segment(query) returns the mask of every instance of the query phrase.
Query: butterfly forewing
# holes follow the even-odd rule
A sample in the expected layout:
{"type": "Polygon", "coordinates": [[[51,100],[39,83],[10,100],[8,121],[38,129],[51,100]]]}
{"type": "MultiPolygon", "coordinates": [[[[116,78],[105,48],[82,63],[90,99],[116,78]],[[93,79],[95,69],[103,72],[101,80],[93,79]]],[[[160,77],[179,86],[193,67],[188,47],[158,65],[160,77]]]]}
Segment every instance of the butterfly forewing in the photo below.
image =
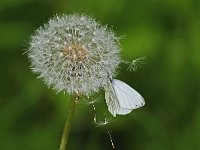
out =
{"type": "MultiPolygon", "coordinates": [[[[131,87],[125,83],[119,80],[114,79],[112,83],[114,91],[115,91],[120,107],[126,109],[130,109],[130,110],[138,108],[144,106],[145,102],[142,96],[136,91],[131,87]]],[[[128,110],[127,112],[129,112],[128,110]]]]}

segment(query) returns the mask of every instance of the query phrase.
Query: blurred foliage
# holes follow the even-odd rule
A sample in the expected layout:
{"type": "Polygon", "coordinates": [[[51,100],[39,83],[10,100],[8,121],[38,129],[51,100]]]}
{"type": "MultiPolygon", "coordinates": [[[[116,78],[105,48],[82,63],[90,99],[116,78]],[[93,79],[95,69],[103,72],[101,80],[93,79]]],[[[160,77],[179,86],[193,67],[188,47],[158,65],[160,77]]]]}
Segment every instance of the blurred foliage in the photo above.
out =
{"type": "MultiPolygon", "coordinates": [[[[119,150],[196,150],[200,149],[200,75],[200,41],[200,0],[142,0],[103,0],[99,1],[89,0],[18,0],[0,0],[0,66],[1,70],[0,77],[0,150],[58,150],[60,139],[66,117],[68,102],[68,96],[61,93],[58,94],[44,85],[42,81],[36,79],[37,76],[33,74],[29,68],[30,63],[28,62],[27,55],[23,55],[27,48],[30,35],[40,26],[55,14],[68,13],[85,13],[95,17],[105,25],[107,24],[115,30],[118,36],[123,37],[121,41],[124,49],[122,53],[124,59],[128,60],[146,55],[146,65],[136,73],[127,71],[125,66],[121,66],[118,77],[133,87],[143,95],[146,101],[146,106],[140,109],[134,111],[130,114],[125,116],[118,116],[108,127],[112,134],[115,145],[119,150]]],[[[91,106],[80,104],[77,109],[73,124],[70,140],[69,150],[107,150],[112,149],[105,127],[97,127],[92,123],[93,115],[93,110],[91,106]]],[[[102,101],[96,106],[98,116],[103,119],[104,113],[106,109],[105,101],[102,97],[102,101]]]]}

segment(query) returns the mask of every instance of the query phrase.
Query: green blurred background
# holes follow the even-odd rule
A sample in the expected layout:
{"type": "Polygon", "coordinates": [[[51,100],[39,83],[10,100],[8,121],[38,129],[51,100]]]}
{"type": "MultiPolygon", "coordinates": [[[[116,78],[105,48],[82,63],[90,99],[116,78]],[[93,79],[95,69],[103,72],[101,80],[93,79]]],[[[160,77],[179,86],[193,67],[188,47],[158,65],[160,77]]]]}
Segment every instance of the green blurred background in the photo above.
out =
{"type": "MultiPolygon", "coordinates": [[[[51,89],[48,89],[41,80],[36,79],[37,76],[32,73],[29,67],[27,56],[22,54],[27,48],[30,36],[34,31],[51,17],[57,13],[85,13],[96,18],[106,25],[113,28],[117,35],[123,37],[121,41],[123,46],[122,57],[127,60],[144,56],[146,56],[146,65],[136,73],[125,70],[127,66],[122,65],[117,78],[124,81],[133,87],[142,94],[146,101],[145,107],[134,111],[130,114],[125,116],[119,116],[107,127],[111,132],[117,150],[200,150],[200,144],[200,63],[200,0],[194,0],[92,0],[0,0],[0,101],[0,150],[58,150],[61,135],[66,117],[68,105],[68,96],[61,93],[58,94],[51,89]]],[[[91,106],[81,104],[77,107],[70,138],[69,145],[69,150],[111,150],[112,148],[105,127],[97,127],[92,123],[93,119],[93,110],[91,106]]],[[[102,102],[98,103],[96,107],[98,115],[102,120],[106,109],[105,101],[102,97],[102,102]]]]}

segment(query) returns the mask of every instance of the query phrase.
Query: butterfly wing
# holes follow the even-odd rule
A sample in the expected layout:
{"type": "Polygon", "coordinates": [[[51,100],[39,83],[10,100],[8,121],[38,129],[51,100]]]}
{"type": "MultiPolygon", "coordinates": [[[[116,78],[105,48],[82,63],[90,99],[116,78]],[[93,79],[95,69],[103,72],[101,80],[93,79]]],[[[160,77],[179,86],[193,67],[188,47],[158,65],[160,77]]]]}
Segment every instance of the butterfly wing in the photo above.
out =
{"type": "Polygon", "coordinates": [[[109,112],[115,117],[118,112],[120,108],[120,106],[116,96],[113,88],[111,83],[108,83],[110,84],[104,87],[105,91],[105,95],[106,103],[108,107],[109,112]]]}
{"type": "Polygon", "coordinates": [[[133,110],[131,109],[127,109],[120,107],[120,108],[117,113],[117,114],[121,115],[125,115],[131,112],[133,110]]]}
{"type": "Polygon", "coordinates": [[[134,109],[140,108],[141,107],[145,105],[145,102],[142,96],[136,91],[131,87],[125,83],[119,80],[113,79],[112,85],[113,87],[113,89],[117,98],[120,109],[119,108],[117,114],[122,114],[124,115],[129,113],[134,109]]]}
{"type": "Polygon", "coordinates": [[[134,109],[136,109],[145,105],[145,102],[142,96],[136,91],[131,87],[125,83],[119,80],[113,79],[112,83],[110,83],[106,86],[104,87],[105,89],[105,97],[109,112],[110,112],[115,118],[116,114],[125,115],[129,113],[134,109]]]}

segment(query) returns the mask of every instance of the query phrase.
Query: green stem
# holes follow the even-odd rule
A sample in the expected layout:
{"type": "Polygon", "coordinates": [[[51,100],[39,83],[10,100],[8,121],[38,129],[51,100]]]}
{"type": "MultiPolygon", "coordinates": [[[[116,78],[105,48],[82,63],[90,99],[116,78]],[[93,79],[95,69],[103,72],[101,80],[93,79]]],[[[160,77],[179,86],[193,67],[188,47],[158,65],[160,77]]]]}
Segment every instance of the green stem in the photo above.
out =
{"type": "Polygon", "coordinates": [[[62,136],[59,150],[66,150],[67,145],[69,137],[69,135],[70,131],[73,118],[75,110],[76,103],[79,98],[76,94],[75,96],[71,96],[69,104],[69,107],[68,114],[64,128],[62,136]]]}

